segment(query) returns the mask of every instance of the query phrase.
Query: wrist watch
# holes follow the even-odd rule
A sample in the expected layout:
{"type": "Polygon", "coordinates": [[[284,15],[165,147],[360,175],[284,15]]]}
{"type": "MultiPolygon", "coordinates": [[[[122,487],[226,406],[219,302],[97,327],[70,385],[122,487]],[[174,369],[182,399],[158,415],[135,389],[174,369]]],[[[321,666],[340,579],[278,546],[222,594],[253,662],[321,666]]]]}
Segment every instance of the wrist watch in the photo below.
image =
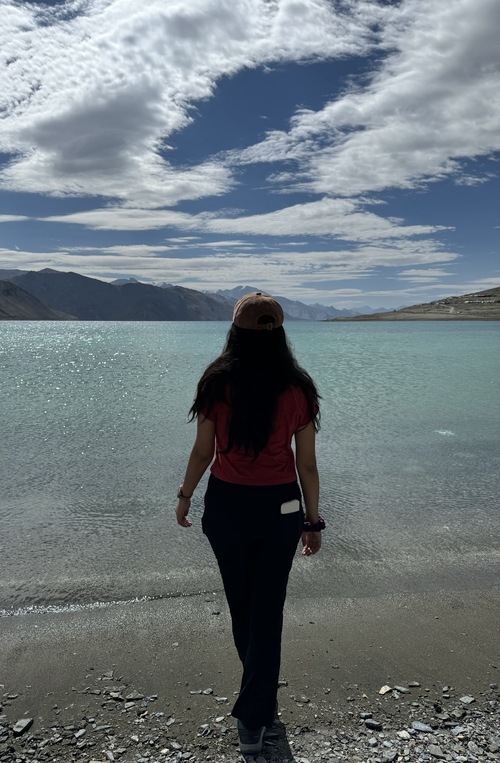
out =
{"type": "Polygon", "coordinates": [[[190,500],[192,496],[185,495],[183,492],[183,487],[181,484],[177,493],[177,498],[179,499],[183,498],[184,499],[190,500]]]}
{"type": "Polygon", "coordinates": [[[326,525],[324,519],[318,514],[318,520],[313,523],[308,520],[304,520],[303,525],[303,531],[308,532],[320,532],[324,530],[326,525]]]}

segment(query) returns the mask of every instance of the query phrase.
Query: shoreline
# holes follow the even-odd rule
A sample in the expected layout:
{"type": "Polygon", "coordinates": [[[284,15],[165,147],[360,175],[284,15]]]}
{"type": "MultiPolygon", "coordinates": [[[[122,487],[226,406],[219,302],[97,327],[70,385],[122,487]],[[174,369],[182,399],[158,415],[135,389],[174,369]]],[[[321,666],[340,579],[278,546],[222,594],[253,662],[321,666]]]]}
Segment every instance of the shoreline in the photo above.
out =
{"type": "MultiPolygon", "coordinates": [[[[5,617],[0,620],[1,649],[0,676],[3,697],[0,726],[7,730],[8,743],[21,754],[40,742],[60,736],[62,740],[44,743],[36,761],[103,761],[119,760],[130,763],[140,759],[139,751],[148,749],[148,733],[159,746],[150,763],[180,759],[178,753],[193,761],[238,759],[234,719],[228,717],[241,672],[233,645],[226,605],[221,593],[196,597],[157,600],[99,609],[5,617]],[[14,740],[11,727],[24,716],[33,718],[33,726],[14,740]],[[120,698],[110,698],[110,690],[116,690],[120,698]],[[125,699],[141,695],[144,699],[125,699]]],[[[361,744],[380,737],[390,729],[407,732],[413,720],[436,724],[435,702],[455,709],[462,696],[473,696],[474,702],[464,710],[470,722],[496,705],[498,713],[498,691],[490,687],[500,682],[500,585],[477,591],[438,591],[351,599],[330,597],[293,599],[286,604],[281,675],[284,683],[279,691],[280,719],[274,741],[268,741],[265,761],[286,760],[285,751],[312,750],[336,734],[361,744]],[[364,711],[383,725],[383,731],[370,731],[361,716],[364,711]],[[378,694],[383,686],[409,688],[408,693],[378,694]]],[[[0,753],[5,739],[0,734],[0,753]]],[[[337,760],[333,752],[326,760],[337,760]]]]}

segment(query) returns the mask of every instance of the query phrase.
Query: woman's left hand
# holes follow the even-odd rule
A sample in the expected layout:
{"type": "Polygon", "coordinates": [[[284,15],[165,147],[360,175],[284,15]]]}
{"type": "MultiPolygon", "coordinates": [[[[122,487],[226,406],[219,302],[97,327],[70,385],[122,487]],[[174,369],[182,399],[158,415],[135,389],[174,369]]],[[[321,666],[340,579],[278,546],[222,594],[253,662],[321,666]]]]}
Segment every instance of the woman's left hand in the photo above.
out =
{"type": "Polygon", "coordinates": [[[320,550],[321,546],[321,532],[303,532],[301,537],[303,546],[302,555],[307,555],[307,556],[316,554],[320,550]]]}
{"type": "Polygon", "coordinates": [[[192,523],[187,517],[190,507],[191,499],[185,498],[180,498],[177,505],[176,514],[177,522],[180,526],[185,527],[191,527],[192,523]]]}

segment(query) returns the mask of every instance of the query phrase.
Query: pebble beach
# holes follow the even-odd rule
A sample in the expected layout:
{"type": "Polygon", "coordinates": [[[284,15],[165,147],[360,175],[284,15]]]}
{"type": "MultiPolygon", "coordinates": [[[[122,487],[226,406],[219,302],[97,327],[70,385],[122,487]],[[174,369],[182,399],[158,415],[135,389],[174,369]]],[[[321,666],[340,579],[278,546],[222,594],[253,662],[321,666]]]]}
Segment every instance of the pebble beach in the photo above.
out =
{"type": "MultiPolygon", "coordinates": [[[[463,763],[500,759],[499,628],[500,590],[494,586],[485,591],[460,591],[347,600],[295,598],[287,603],[279,700],[279,716],[267,734],[261,756],[246,756],[247,763],[312,763],[318,761],[373,763],[445,761],[463,763]]],[[[232,644],[229,620],[221,593],[104,608],[1,618],[0,625],[3,646],[0,667],[0,759],[1,763],[168,763],[175,761],[243,761],[230,711],[239,680],[239,667],[232,644]]]]}

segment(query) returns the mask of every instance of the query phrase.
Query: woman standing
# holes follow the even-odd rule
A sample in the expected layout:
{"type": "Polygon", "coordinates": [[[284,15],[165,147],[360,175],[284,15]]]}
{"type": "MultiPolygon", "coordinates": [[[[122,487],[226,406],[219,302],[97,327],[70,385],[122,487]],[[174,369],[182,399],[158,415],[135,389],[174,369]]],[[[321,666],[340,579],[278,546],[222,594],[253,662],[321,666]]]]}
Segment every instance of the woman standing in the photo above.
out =
{"type": "Polygon", "coordinates": [[[319,552],[324,524],[318,513],[319,482],[315,453],[315,435],[319,425],[318,393],[312,379],[297,363],[288,345],[283,326],[284,312],[276,299],[261,293],[252,293],[239,300],[234,309],[233,322],[222,354],[208,366],[198,384],[196,398],[190,411],[191,419],[197,418],[197,433],[183,482],[178,492],[177,521],[183,528],[192,526],[188,518],[191,496],[208,466],[212,464],[205,500],[202,526],[217,559],[231,615],[234,642],[243,666],[240,694],[231,713],[237,718],[240,748],[243,753],[260,753],[265,728],[273,725],[279,677],[283,610],[289,573],[298,541],[302,538],[302,554],[308,556],[319,552]],[[304,503],[297,479],[298,472],[304,503]]]}

